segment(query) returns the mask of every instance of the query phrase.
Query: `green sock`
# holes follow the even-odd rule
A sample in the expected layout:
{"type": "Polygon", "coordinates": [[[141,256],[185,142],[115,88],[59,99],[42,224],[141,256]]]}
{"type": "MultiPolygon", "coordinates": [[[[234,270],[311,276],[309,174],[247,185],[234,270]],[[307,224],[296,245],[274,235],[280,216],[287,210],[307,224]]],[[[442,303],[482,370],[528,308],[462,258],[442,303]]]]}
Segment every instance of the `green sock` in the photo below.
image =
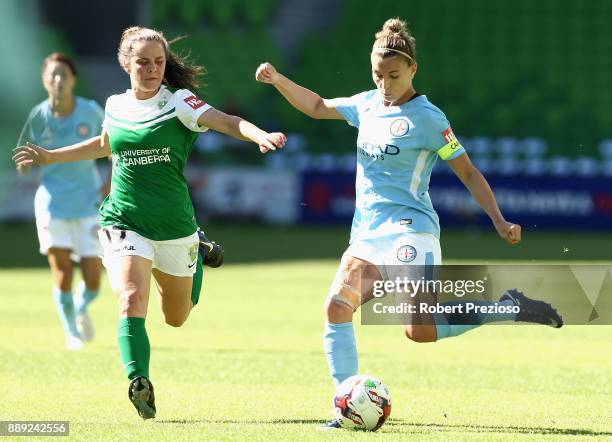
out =
{"type": "Polygon", "coordinates": [[[199,302],[200,294],[202,286],[203,278],[203,258],[199,253],[196,266],[196,271],[193,277],[191,297],[192,302],[194,307],[199,302]]]}
{"type": "Polygon", "coordinates": [[[131,380],[139,376],[143,376],[149,379],[150,344],[145,327],[145,319],[137,317],[127,317],[119,319],[118,328],[118,341],[121,360],[127,377],[131,380]]]}

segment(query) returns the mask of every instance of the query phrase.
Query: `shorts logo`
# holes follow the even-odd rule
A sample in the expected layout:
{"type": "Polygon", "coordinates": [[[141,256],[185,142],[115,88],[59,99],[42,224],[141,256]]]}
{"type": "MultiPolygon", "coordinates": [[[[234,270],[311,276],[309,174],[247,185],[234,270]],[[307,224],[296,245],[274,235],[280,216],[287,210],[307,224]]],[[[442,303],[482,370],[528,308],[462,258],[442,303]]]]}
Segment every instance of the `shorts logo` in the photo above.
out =
{"type": "MultiPolygon", "coordinates": [[[[447,143],[452,143],[453,141],[457,141],[457,139],[451,128],[450,127],[448,128],[441,133],[443,137],[447,143]]],[[[459,143],[455,143],[457,144],[452,146],[453,149],[457,147],[459,143]]]]}
{"type": "Polygon", "coordinates": [[[136,249],[134,245],[125,245],[125,246],[112,249],[113,254],[114,253],[127,252],[132,251],[136,251],[136,249]]]}
{"type": "Polygon", "coordinates": [[[393,121],[390,126],[390,132],[393,136],[398,137],[404,136],[410,129],[410,125],[407,119],[403,118],[398,118],[393,121]]]}
{"type": "Polygon", "coordinates": [[[206,103],[204,102],[194,95],[192,95],[185,99],[184,100],[186,104],[187,104],[195,110],[196,110],[201,107],[206,103]]]}
{"type": "Polygon", "coordinates": [[[190,261],[194,264],[188,265],[189,268],[193,267],[193,266],[197,260],[198,254],[199,244],[193,244],[195,245],[191,246],[188,252],[189,257],[190,261]]]}
{"type": "Polygon", "coordinates": [[[86,123],[80,123],[77,127],[77,131],[78,135],[84,138],[89,137],[91,130],[88,124],[86,123]]]}
{"type": "Polygon", "coordinates": [[[399,248],[397,252],[397,259],[402,262],[406,263],[411,262],[415,259],[417,255],[417,251],[413,246],[409,245],[404,245],[399,248]]]}

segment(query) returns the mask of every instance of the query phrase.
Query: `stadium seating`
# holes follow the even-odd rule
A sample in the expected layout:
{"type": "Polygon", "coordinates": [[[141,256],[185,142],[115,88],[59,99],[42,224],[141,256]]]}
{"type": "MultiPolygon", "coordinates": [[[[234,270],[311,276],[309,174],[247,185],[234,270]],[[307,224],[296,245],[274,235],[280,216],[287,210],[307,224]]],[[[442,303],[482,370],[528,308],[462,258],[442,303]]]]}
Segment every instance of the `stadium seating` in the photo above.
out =
{"type": "MultiPolygon", "coordinates": [[[[585,155],[597,155],[597,143],[608,135],[612,120],[611,91],[606,85],[612,61],[612,28],[606,24],[612,14],[612,2],[601,1],[575,2],[570,0],[510,1],[470,0],[468,9],[464,3],[435,0],[404,2],[352,0],[346,2],[337,26],[327,35],[321,35],[304,40],[302,64],[296,67],[296,77],[323,93],[339,95],[349,94],[371,87],[367,54],[373,41],[373,34],[389,16],[397,15],[408,20],[417,39],[417,53],[419,64],[416,87],[444,110],[458,133],[469,136],[482,135],[493,137],[512,136],[523,137],[540,136],[548,142],[551,151],[573,158],[585,155]],[[319,50],[325,42],[326,51],[319,50]]],[[[293,124],[289,109],[285,112],[287,123],[293,124]]]]}
{"type": "MultiPolygon", "coordinates": [[[[399,16],[408,21],[417,39],[419,70],[415,82],[418,91],[425,94],[446,113],[457,133],[469,138],[482,136],[494,139],[511,136],[519,140],[540,139],[547,147],[545,156],[549,159],[556,155],[575,160],[585,156],[601,157],[598,146],[602,139],[609,138],[612,125],[612,88],[607,87],[612,66],[612,27],[608,25],[612,12],[612,2],[605,0],[576,1],[572,0],[470,0],[468,8],[464,2],[429,0],[391,1],[345,0],[330,31],[306,34],[299,45],[295,62],[284,69],[292,78],[327,97],[349,95],[373,87],[370,74],[369,55],[374,34],[388,17],[399,16]]],[[[208,82],[211,86],[203,92],[214,104],[237,103],[249,114],[277,120],[282,127],[305,134],[314,153],[328,150],[330,144],[344,151],[354,148],[354,132],[336,123],[313,123],[287,105],[281,97],[254,83],[251,78],[258,63],[265,58],[284,68],[278,43],[272,41],[266,25],[274,16],[274,9],[284,0],[204,0],[176,3],[166,0],[152,0],[153,21],[176,30],[188,30],[191,40],[186,46],[209,69],[208,82]]],[[[493,143],[491,158],[499,157],[493,143]]]]}

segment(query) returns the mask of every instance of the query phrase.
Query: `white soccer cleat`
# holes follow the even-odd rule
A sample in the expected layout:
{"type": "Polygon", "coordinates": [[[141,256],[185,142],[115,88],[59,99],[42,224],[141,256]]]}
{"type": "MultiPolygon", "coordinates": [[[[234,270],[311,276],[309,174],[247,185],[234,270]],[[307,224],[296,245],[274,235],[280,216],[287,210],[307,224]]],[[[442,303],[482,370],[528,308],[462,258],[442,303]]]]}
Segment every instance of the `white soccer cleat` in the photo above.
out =
{"type": "Polygon", "coordinates": [[[78,337],[70,335],[68,335],[66,339],[66,347],[68,351],[78,351],[82,349],[83,347],[83,341],[78,337]]]}
{"type": "Polygon", "coordinates": [[[87,312],[81,313],[77,313],[76,317],[76,321],[77,329],[81,336],[82,341],[90,341],[94,338],[95,330],[91,318],[87,312]]]}

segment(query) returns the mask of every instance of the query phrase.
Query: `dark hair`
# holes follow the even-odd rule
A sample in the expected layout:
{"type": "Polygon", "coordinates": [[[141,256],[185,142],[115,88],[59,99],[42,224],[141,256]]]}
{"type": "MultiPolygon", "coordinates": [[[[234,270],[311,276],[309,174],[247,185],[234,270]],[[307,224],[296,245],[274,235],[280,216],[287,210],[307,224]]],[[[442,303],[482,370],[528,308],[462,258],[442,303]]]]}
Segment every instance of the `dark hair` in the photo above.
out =
{"type": "Polygon", "coordinates": [[[76,77],[77,73],[76,67],[72,59],[66,55],[62,53],[58,52],[53,52],[46,57],[43,61],[42,66],[42,73],[46,69],[47,65],[52,62],[59,62],[64,64],[68,67],[72,74],[76,77]]]}
{"type": "Polygon", "coordinates": [[[384,58],[398,55],[402,55],[406,57],[409,67],[416,62],[416,41],[408,28],[406,23],[396,16],[387,20],[380,31],[375,34],[375,41],[373,45],[373,51],[379,54],[384,58]]]}
{"type": "Polygon", "coordinates": [[[164,75],[162,82],[168,86],[180,89],[188,89],[195,92],[201,85],[198,80],[198,77],[206,73],[205,67],[189,64],[187,61],[188,56],[180,56],[169,49],[171,44],[186,37],[179,37],[169,42],[167,41],[162,32],[152,29],[137,26],[133,26],[123,31],[119,45],[117,56],[120,64],[123,66],[128,63],[132,53],[132,47],[135,42],[140,41],[156,41],[163,45],[166,57],[166,65],[164,75]]]}

